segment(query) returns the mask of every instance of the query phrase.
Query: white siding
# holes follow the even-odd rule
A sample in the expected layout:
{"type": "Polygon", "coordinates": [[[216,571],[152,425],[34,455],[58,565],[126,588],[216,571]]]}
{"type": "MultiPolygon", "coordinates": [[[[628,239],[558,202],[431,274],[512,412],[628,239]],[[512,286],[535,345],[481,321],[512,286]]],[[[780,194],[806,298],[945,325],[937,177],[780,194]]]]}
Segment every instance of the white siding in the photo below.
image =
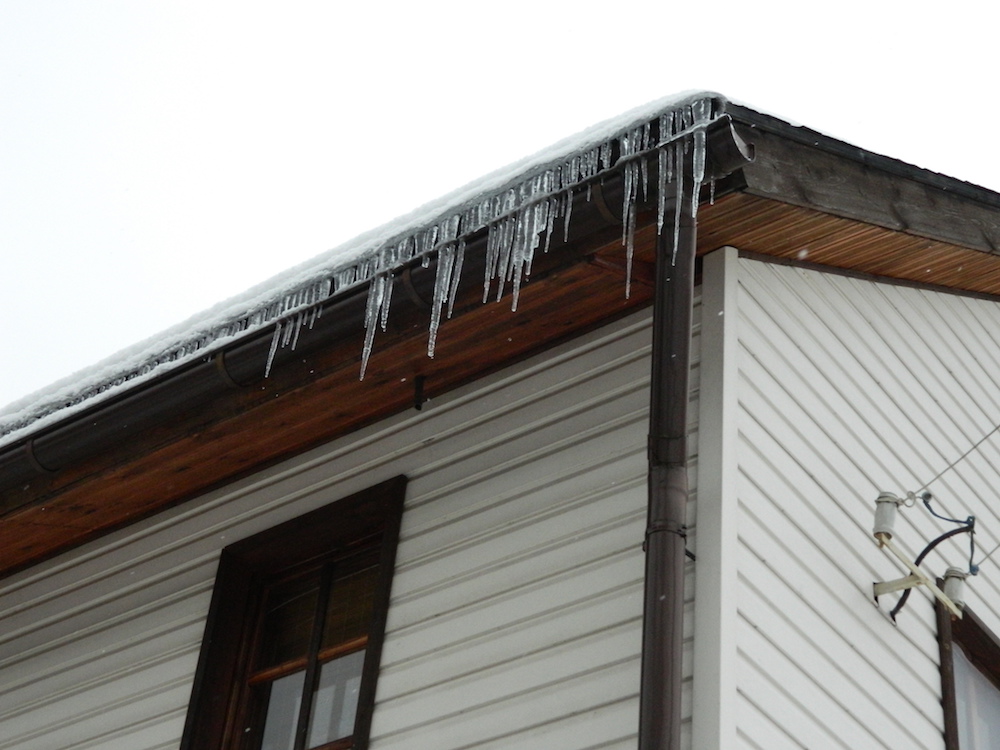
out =
{"type": "MultiPolygon", "coordinates": [[[[916,590],[895,628],[886,615],[896,596],[887,597],[881,610],[872,605],[872,581],[901,577],[902,568],[876,547],[871,535],[874,501],[880,489],[902,494],[922,487],[1000,422],[1000,307],[997,303],[742,259],[739,278],[739,349],[738,690],[739,743],[748,748],[934,749],[943,747],[937,646],[932,601],[925,591],[916,590]]],[[[942,514],[963,518],[972,512],[980,519],[979,545],[989,550],[1000,537],[996,489],[1000,487],[1000,437],[996,437],[930,486],[942,514]]],[[[950,528],[917,507],[902,511],[896,540],[914,556],[935,535],[950,528]]],[[[990,562],[971,583],[970,603],[995,629],[1000,622],[1000,568],[990,562]]],[[[925,568],[940,576],[948,564],[968,564],[968,540],[964,537],[928,557],[925,568]]]]}
{"type": "Polygon", "coordinates": [[[737,573],[738,519],[737,423],[738,287],[739,260],[736,248],[726,247],[706,256],[703,268],[698,431],[699,440],[698,559],[694,575],[696,639],[693,656],[693,701],[700,709],[692,715],[692,744],[700,750],[735,747],[737,734],[736,707],[737,615],[735,605],[738,583],[737,573]]]}
{"type": "Polygon", "coordinates": [[[399,473],[410,477],[373,728],[373,748],[622,748],[634,746],[636,736],[648,389],[648,319],[642,313],[427,405],[424,411],[399,416],[0,583],[0,749],[92,748],[134,750],[177,747],[220,548],[249,535],[399,473]]]}

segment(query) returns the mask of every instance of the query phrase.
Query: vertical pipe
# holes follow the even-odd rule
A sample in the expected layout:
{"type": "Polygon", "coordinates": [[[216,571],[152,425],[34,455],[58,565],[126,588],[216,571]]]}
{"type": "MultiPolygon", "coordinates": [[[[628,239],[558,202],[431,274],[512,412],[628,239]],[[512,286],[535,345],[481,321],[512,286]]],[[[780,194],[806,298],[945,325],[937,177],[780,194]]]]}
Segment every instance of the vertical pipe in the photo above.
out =
{"type": "Polygon", "coordinates": [[[675,233],[665,228],[657,242],[656,283],[653,311],[652,373],[648,460],[648,516],[645,543],[646,555],[640,702],[639,750],[680,750],[685,541],[685,515],[688,495],[687,458],[687,425],[694,269],[696,245],[696,220],[689,208],[693,180],[687,169],[678,178],[677,200],[683,205],[674,247],[675,233]]]}

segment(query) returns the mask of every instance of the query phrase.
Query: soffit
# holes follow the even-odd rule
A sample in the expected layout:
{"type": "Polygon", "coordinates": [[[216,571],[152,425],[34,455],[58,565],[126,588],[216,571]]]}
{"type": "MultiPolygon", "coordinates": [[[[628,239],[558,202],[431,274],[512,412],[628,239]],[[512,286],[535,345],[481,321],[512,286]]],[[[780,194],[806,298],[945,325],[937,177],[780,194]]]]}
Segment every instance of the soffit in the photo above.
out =
{"type": "MultiPolygon", "coordinates": [[[[620,227],[609,226],[588,233],[585,239],[537,258],[531,280],[522,287],[517,313],[511,313],[509,292],[500,303],[481,304],[482,290],[471,282],[457,300],[455,316],[441,326],[435,359],[426,357],[427,312],[418,305],[397,307],[388,332],[378,337],[365,381],[358,381],[363,335],[360,329],[251,386],[235,390],[207,406],[186,410],[135,440],[53,475],[40,476],[0,496],[0,575],[8,574],[110,531],[413,406],[415,378],[425,377],[425,395],[434,397],[650,303],[652,289],[647,282],[654,258],[655,216],[640,215],[631,295],[626,299],[620,227]]],[[[801,261],[913,283],[931,283],[974,293],[1000,294],[1000,256],[746,193],[733,193],[699,209],[699,254],[727,245],[784,261],[801,261]]]]}

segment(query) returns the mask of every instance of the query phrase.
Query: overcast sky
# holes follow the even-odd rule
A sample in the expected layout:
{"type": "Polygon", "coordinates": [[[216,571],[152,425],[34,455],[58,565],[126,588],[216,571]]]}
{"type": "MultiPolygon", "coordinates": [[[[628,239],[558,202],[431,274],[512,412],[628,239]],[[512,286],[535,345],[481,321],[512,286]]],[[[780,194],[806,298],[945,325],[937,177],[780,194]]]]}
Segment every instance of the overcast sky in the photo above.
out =
{"type": "Polygon", "coordinates": [[[670,93],[705,88],[866,148],[999,190],[993,135],[1000,107],[992,90],[997,56],[987,4],[955,1],[925,11],[912,2],[671,2],[504,0],[493,2],[225,2],[172,0],[0,0],[0,304],[4,335],[0,406],[132,344],[262,280],[482,175],[608,117],[670,93]]]}

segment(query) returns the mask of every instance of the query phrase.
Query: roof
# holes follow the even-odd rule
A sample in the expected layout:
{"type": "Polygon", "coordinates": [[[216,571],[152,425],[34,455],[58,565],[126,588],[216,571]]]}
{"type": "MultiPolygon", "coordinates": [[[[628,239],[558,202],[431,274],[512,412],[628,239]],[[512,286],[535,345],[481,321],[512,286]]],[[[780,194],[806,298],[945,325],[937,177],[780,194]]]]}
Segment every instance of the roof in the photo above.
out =
{"type": "Polygon", "coordinates": [[[83,542],[407,409],[651,303],[651,270],[678,214],[677,164],[685,164],[686,196],[697,196],[699,255],[728,244],[774,261],[817,264],[838,271],[1000,298],[1000,195],[883,157],[705,92],[658,101],[579,134],[357,239],[5,410],[0,448],[0,575],[9,574],[83,542]]]}
{"type": "MultiPolygon", "coordinates": [[[[718,114],[725,106],[720,96],[700,91],[661,99],[589,128],[542,151],[499,170],[262,283],[167,330],[0,409],[0,447],[26,437],[81,410],[213,352],[281,319],[287,323],[275,332],[277,345],[291,345],[298,327],[309,323],[318,304],[433,255],[453,253],[463,239],[486,227],[501,227],[508,218],[517,219],[527,206],[544,206],[547,220],[566,219],[566,193],[613,167],[632,152],[646,151],[677,137],[681,132],[718,114]],[[656,144],[650,142],[649,122],[664,119],[656,144]]],[[[516,291],[522,277],[520,270],[512,281],[516,291]]],[[[429,351],[433,355],[434,320],[429,351]]],[[[530,257],[522,257],[521,263],[530,265],[530,257]]]]}

